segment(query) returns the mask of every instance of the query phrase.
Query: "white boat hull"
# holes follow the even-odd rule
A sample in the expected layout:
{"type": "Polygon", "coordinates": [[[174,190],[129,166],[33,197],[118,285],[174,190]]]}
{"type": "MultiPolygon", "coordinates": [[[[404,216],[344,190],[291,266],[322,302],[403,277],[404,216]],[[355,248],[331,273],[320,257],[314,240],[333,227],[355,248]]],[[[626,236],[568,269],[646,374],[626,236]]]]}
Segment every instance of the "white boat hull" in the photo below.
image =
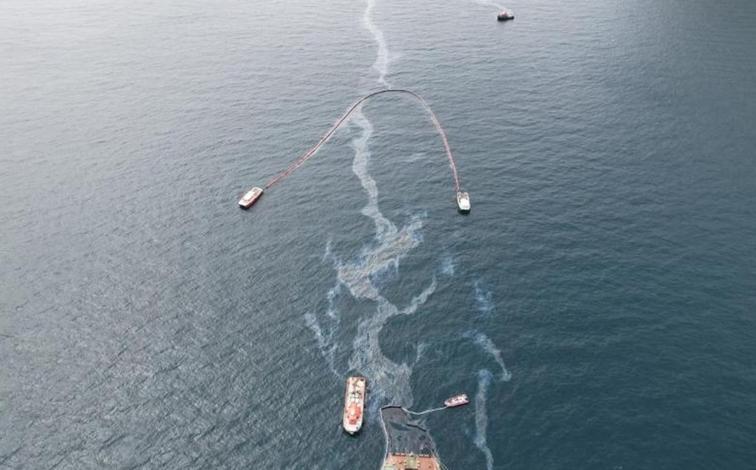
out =
{"type": "Polygon", "coordinates": [[[449,398],[449,399],[445,400],[444,405],[448,408],[456,407],[465,405],[469,403],[469,397],[465,394],[461,394],[449,398]]]}
{"type": "Polygon", "coordinates": [[[254,187],[246,193],[239,201],[239,206],[242,208],[247,209],[253,205],[261,196],[264,192],[262,188],[254,187]]]}
{"type": "Polygon", "coordinates": [[[468,193],[460,191],[461,192],[457,192],[457,203],[459,211],[463,213],[468,213],[471,209],[470,198],[468,193]]]}

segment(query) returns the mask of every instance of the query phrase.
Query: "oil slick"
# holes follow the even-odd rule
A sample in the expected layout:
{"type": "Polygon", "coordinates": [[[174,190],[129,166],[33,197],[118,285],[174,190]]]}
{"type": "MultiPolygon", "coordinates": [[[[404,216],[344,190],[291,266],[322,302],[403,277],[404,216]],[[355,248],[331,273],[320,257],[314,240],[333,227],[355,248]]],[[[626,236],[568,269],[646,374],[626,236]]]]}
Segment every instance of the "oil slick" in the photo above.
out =
{"type": "Polygon", "coordinates": [[[486,463],[486,470],[492,470],[494,461],[492,453],[487,444],[487,429],[488,425],[487,404],[487,400],[488,390],[493,376],[490,371],[486,369],[478,370],[478,387],[475,399],[475,432],[474,443],[484,455],[486,463]]]}
{"type": "MultiPolygon", "coordinates": [[[[426,287],[412,298],[408,306],[401,308],[382,296],[380,279],[389,270],[398,271],[401,259],[422,243],[422,215],[415,216],[400,228],[382,214],[378,202],[379,193],[377,184],[370,174],[368,167],[371,155],[369,143],[374,127],[358,106],[348,123],[360,132],[352,141],[354,152],[352,170],[359,180],[368,201],[360,212],[374,221],[375,237],[363,247],[357,257],[348,261],[340,260],[327,244],[325,258],[332,262],[336,271],[336,284],[328,293],[328,310],[323,315],[310,313],[305,317],[308,327],[315,333],[319,348],[334,372],[344,374],[348,371],[357,371],[369,378],[371,385],[370,416],[375,416],[379,406],[388,402],[409,407],[413,402],[410,380],[414,364],[395,363],[384,355],[379,344],[380,333],[387,321],[396,315],[413,315],[428,299],[437,287],[435,276],[431,277],[426,287]],[[358,319],[357,330],[350,348],[343,338],[339,342],[340,324],[340,313],[335,307],[334,302],[345,291],[356,300],[371,301],[375,304],[374,311],[358,319]],[[348,350],[345,367],[337,365],[336,352],[348,350]]],[[[382,33],[372,20],[372,13],[375,7],[375,0],[368,0],[362,23],[373,35],[378,46],[377,57],[373,67],[378,73],[378,83],[390,87],[387,78],[390,54],[382,33]]]]}
{"type": "Polygon", "coordinates": [[[507,369],[500,350],[495,345],[489,337],[483,333],[475,331],[469,331],[464,334],[465,338],[469,338],[494,360],[501,370],[499,377],[499,381],[506,382],[510,381],[512,376],[511,372],[507,369]]]}
{"type": "Polygon", "coordinates": [[[390,61],[389,50],[386,43],[383,32],[375,25],[372,18],[372,14],[375,7],[375,0],[368,0],[363,19],[363,26],[373,35],[378,47],[377,57],[372,67],[379,73],[378,82],[386,88],[392,87],[386,78],[390,61]]]}
{"type": "Polygon", "coordinates": [[[493,301],[492,292],[483,287],[481,281],[476,281],[474,284],[474,296],[476,303],[476,305],[479,315],[486,317],[490,316],[494,309],[494,305],[493,301]]]}

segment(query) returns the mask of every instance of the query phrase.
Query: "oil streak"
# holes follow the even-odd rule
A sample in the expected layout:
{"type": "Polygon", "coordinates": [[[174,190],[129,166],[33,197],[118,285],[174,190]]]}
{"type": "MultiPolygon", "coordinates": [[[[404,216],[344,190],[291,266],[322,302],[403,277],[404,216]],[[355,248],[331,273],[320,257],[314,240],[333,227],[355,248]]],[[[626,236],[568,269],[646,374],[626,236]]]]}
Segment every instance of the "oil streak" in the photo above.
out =
{"type": "Polygon", "coordinates": [[[492,357],[501,369],[501,373],[499,380],[503,382],[507,382],[511,380],[512,374],[507,368],[502,357],[502,353],[488,336],[481,332],[469,331],[464,336],[471,339],[485,352],[492,357]]]}
{"type": "Polygon", "coordinates": [[[478,310],[482,316],[488,316],[492,313],[494,309],[494,305],[492,297],[492,293],[488,290],[482,287],[480,281],[476,281],[474,285],[474,294],[478,310]]]}
{"type": "Polygon", "coordinates": [[[478,388],[475,399],[475,424],[476,432],[474,440],[475,445],[481,450],[485,457],[487,470],[492,470],[494,461],[492,454],[487,444],[487,432],[488,418],[486,405],[488,390],[491,381],[493,377],[492,373],[486,369],[478,370],[478,388]]]}
{"type": "MultiPolygon", "coordinates": [[[[318,341],[318,346],[334,372],[338,372],[340,368],[335,363],[335,353],[338,349],[339,313],[334,306],[335,299],[341,294],[343,286],[354,299],[371,301],[375,303],[375,311],[358,320],[357,331],[352,342],[345,372],[356,371],[368,377],[371,385],[370,416],[378,416],[378,407],[388,402],[408,407],[412,405],[413,399],[410,380],[414,364],[398,364],[388,359],[381,350],[379,340],[381,330],[390,318],[399,315],[412,315],[423,305],[437,288],[436,277],[431,278],[429,284],[403,308],[396,306],[381,294],[379,282],[382,274],[390,270],[398,270],[400,260],[421,243],[422,216],[415,216],[404,226],[399,228],[381,213],[378,202],[379,192],[377,184],[370,174],[368,167],[371,156],[369,142],[373,132],[373,126],[362,111],[362,104],[358,101],[333,128],[338,127],[347,117],[351,117],[349,124],[355,126],[360,133],[353,140],[354,155],[352,170],[359,180],[368,200],[360,212],[374,221],[375,237],[371,242],[363,247],[356,258],[348,261],[341,261],[333,254],[329,242],[324,258],[333,261],[337,274],[336,286],[328,291],[328,311],[322,315],[307,314],[306,323],[313,331],[318,341]],[[328,333],[323,332],[325,324],[329,326],[328,333]]],[[[378,54],[373,68],[379,72],[378,82],[385,86],[390,86],[386,80],[390,56],[383,34],[372,21],[372,12],[375,6],[374,0],[368,0],[363,20],[364,25],[373,35],[378,45],[378,54]]],[[[422,354],[422,348],[418,348],[417,361],[422,354]]]]}
{"type": "Polygon", "coordinates": [[[378,82],[386,88],[391,88],[390,83],[386,80],[390,59],[389,50],[385,40],[383,32],[376,26],[372,19],[372,14],[375,7],[375,0],[368,0],[366,9],[363,18],[363,24],[372,34],[378,46],[378,51],[376,60],[372,66],[379,73],[378,82]]]}

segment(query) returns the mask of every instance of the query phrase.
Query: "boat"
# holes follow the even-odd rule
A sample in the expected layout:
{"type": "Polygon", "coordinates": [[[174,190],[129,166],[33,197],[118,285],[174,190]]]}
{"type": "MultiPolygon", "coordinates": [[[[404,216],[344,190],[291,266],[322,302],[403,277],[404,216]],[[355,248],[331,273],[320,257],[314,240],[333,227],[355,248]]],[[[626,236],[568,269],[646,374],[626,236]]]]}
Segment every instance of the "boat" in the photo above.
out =
{"type": "Polygon", "coordinates": [[[460,212],[465,213],[470,212],[471,207],[469,194],[467,192],[459,191],[457,193],[457,201],[458,207],[460,212]]]}
{"type": "Polygon", "coordinates": [[[254,187],[246,193],[239,201],[240,207],[247,209],[253,205],[260,197],[263,193],[263,189],[258,187],[254,187]]]}
{"type": "Polygon", "coordinates": [[[500,21],[505,21],[512,20],[514,19],[514,15],[506,10],[502,10],[497,16],[497,20],[500,21]]]}
{"type": "Polygon", "coordinates": [[[366,395],[366,378],[359,376],[348,377],[346,383],[345,402],[343,416],[343,427],[346,432],[353,435],[360,431],[363,423],[363,418],[366,395]]]}
{"type": "Polygon", "coordinates": [[[444,401],[444,405],[449,408],[461,406],[468,404],[469,402],[468,396],[465,394],[456,395],[451,397],[444,401]]]}

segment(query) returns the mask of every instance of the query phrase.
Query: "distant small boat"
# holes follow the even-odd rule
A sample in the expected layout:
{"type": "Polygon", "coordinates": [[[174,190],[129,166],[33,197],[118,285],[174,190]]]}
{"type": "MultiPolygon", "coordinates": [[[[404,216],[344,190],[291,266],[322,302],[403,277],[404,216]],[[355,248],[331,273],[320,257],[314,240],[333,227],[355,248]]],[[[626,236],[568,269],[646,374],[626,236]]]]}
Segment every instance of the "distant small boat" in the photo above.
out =
{"type": "Polygon", "coordinates": [[[466,213],[470,212],[471,207],[469,193],[460,191],[457,194],[457,201],[459,212],[466,213]]]}
{"type": "Polygon", "coordinates": [[[366,396],[366,378],[357,376],[347,378],[346,386],[345,401],[343,416],[343,429],[350,434],[354,435],[361,429],[363,422],[364,407],[366,396]]]}
{"type": "Polygon", "coordinates": [[[456,395],[451,397],[444,401],[444,405],[449,408],[461,406],[468,404],[469,402],[468,396],[465,394],[456,395]]]}
{"type": "Polygon", "coordinates": [[[497,16],[497,20],[500,21],[504,21],[513,20],[515,15],[505,10],[500,12],[497,16]]]}
{"type": "Polygon", "coordinates": [[[246,193],[239,201],[240,207],[247,209],[253,205],[259,198],[263,193],[263,189],[258,187],[254,187],[246,193]]]}

